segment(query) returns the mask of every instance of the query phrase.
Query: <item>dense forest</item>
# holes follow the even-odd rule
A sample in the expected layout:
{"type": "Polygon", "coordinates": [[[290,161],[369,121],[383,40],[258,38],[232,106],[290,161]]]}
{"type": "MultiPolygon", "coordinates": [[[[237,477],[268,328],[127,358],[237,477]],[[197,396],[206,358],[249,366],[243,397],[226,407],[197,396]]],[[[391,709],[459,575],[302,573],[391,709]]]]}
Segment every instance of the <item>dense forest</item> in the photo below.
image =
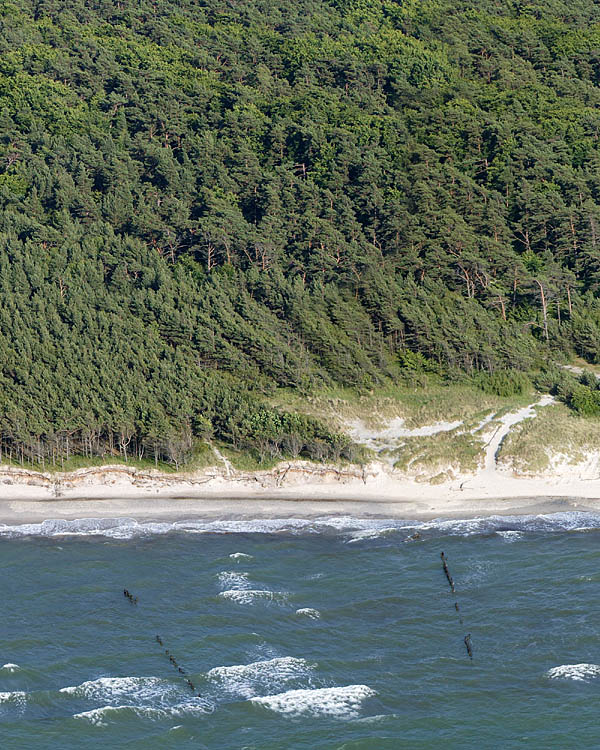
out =
{"type": "Polygon", "coordinates": [[[180,465],[197,439],[216,439],[261,454],[353,459],[353,445],[315,420],[267,407],[269,393],[281,386],[305,392],[337,384],[365,390],[403,377],[404,369],[418,367],[446,377],[511,371],[536,372],[575,353],[593,362],[600,352],[600,4],[589,0],[62,0],[0,0],[0,451],[14,459],[52,462],[71,454],[153,457],[180,465]]]}

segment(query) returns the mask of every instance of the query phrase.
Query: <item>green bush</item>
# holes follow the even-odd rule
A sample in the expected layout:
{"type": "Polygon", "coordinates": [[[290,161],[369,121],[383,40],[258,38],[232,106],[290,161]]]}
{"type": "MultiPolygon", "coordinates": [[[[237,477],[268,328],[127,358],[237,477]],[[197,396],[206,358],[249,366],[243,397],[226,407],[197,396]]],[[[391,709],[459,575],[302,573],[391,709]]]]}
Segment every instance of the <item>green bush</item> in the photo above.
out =
{"type": "Polygon", "coordinates": [[[573,389],[577,384],[577,379],[572,373],[562,368],[553,365],[535,374],[533,378],[533,384],[538,391],[552,394],[566,401],[573,389]]]}
{"type": "Polygon", "coordinates": [[[575,387],[570,397],[569,404],[576,412],[584,416],[596,416],[600,415],[600,391],[593,389],[586,385],[580,384],[575,387]]]}
{"type": "Polygon", "coordinates": [[[480,373],[475,378],[475,382],[485,393],[507,397],[518,395],[522,395],[532,390],[532,383],[525,373],[507,370],[490,373],[480,373]]]}
{"type": "Polygon", "coordinates": [[[584,370],[579,379],[580,384],[590,387],[593,390],[597,390],[600,386],[600,382],[594,373],[588,370],[584,370]]]}
{"type": "Polygon", "coordinates": [[[398,359],[401,370],[413,373],[442,374],[442,368],[438,363],[426,357],[420,352],[416,352],[409,350],[405,350],[398,353],[398,359]]]}

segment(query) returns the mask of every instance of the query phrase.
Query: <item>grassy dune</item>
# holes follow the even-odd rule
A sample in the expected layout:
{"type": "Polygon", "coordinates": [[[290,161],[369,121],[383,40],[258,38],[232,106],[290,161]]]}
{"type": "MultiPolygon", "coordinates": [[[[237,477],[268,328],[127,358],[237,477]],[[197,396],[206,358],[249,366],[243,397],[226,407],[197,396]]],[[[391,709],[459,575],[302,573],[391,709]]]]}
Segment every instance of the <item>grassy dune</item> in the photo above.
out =
{"type": "Polygon", "coordinates": [[[457,430],[442,432],[431,436],[410,438],[399,448],[392,453],[396,460],[393,467],[423,480],[438,483],[450,478],[452,474],[474,473],[482,464],[484,455],[484,441],[477,435],[473,435],[467,432],[462,434],[457,430]]]}
{"type": "Polygon", "coordinates": [[[279,389],[271,401],[271,405],[315,416],[338,429],[351,420],[362,419],[369,428],[378,428],[394,417],[403,417],[407,428],[416,428],[437,422],[459,420],[476,423],[486,412],[492,411],[496,412],[507,411],[525,406],[535,398],[533,393],[520,396],[504,397],[489,394],[470,384],[429,384],[425,387],[391,386],[360,394],[350,389],[324,390],[306,398],[286,389],[279,389]]]}
{"type": "Polygon", "coordinates": [[[526,420],[515,427],[503,442],[498,457],[501,468],[513,470],[517,473],[540,473],[549,469],[551,456],[559,454],[564,455],[570,463],[575,464],[583,461],[590,452],[600,451],[600,419],[576,416],[562,402],[539,410],[535,419],[526,420]]]}

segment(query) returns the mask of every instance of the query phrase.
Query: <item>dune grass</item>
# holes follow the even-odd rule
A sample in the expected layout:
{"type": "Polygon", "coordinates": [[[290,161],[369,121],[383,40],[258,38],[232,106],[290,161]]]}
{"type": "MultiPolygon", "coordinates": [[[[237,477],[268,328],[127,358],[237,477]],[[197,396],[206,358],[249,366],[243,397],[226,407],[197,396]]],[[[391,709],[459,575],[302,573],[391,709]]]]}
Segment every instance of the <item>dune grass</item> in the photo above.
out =
{"type": "Polygon", "coordinates": [[[441,421],[452,421],[461,420],[475,423],[480,416],[490,411],[512,410],[531,403],[535,396],[533,392],[519,396],[503,397],[486,393],[474,385],[467,383],[445,384],[431,382],[423,386],[391,385],[374,390],[368,393],[359,393],[351,389],[340,388],[320,391],[310,396],[304,396],[287,389],[279,389],[271,400],[271,404],[280,408],[304,413],[319,418],[338,430],[351,420],[360,419],[370,428],[379,428],[394,417],[403,417],[406,428],[415,428],[441,421]]]}
{"type": "Polygon", "coordinates": [[[536,418],[523,421],[513,428],[501,445],[498,457],[500,468],[509,469],[520,474],[535,474],[549,469],[551,456],[559,454],[566,456],[569,462],[575,464],[584,460],[588,452],[600,450],[600,418],[582,417],[575,414],[564,404],[558,403],[538,409],[536,418]]]}
{"type": "Polygon", "coordinates": [[[220,444],[219,449],[223,455],[227,458],[233,468],[238,471],[246,471],[248,472],[268,470],[273,468],[284,459],[280,457],[271,458],[266,456],[262,462],[258,456],[250,451],[236,450],[231,446],[220,444]]]}
{"type": "Polygon", "coordinates": [[[455,474],[470,473],[474,472],[482,465],[484,457],[484,443],[481,437],[457,430],[452,430],[425,437],[409,438],[397,449],[390,454],[395,458],[394,468],[426,481],[436,483],[455,474]]]}

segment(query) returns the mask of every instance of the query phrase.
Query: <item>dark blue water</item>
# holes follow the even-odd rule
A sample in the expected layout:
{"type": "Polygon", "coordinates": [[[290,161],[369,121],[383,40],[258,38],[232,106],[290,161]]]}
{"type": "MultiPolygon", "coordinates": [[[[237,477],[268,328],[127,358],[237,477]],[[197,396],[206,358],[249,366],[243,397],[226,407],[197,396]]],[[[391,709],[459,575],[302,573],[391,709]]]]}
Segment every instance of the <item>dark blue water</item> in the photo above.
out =
{"type": "Polygon", "coordinates": [[[584,513],[541,517],[419,524],[338,519],[315,522],[247,522],[139,525],[125,520],[0,528],[2,616],[0,624],[0,700],[0,745],[3,749],[186,748],[225,750],[455,748],[588,748],[600,746],[597,707],[600,678],[599,600],[600,596],[600,519],[584,513]],[[444,550],[457,591],[451,592],[441,567],[440,553],[444,550]],[[469,659],[463,639],[470,632],[474,659],[469,659]],[[136,606],[123,597],[124,586],[139,598],[136,606]],[[166,648],[182,670],[170,663],[166,648]]]}

